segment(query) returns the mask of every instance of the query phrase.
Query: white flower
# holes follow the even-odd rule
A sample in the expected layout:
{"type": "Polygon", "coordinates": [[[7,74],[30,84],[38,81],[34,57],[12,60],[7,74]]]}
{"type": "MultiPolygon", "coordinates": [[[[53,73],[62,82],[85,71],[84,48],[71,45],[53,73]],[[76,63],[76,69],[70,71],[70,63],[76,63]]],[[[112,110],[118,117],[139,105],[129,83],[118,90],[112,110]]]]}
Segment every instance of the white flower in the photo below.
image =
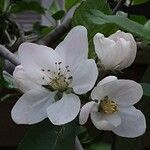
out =
{"type": "Polygon", "coordinates": [[[125,68],[126,68],[132,64],[136,56],[137,48],[137,46],[132,34],[128,33],[125,33],[121,31],[117,31],[117,32],[109,36],[108,38],[104,37],[104,35],[100,33],[97,33],[94,37],[94,44],[96,53],[101,62],[101,65],[105,68],[103,69],[109,70],[114,69],[121,70],[125,68]]]}
{"type": "Polygon", "coordinates": [[[91,98],[96,101],[93,101],[89,102],[82,107],[81,110],[79,118],[80,122],[80,124],[84,124],[87,120],[90,114],[93,123],[97,129],[102,130],[111,130],[116,134],[123,137],[136,137],[142,135],[145,131],[146,127],[146,123],[145,118],[141,111],[136,109],[133,105],[138,102],[141,98],[143,94],[143,91],[141,85],[131,80],[119,80],[115,77],[114,76],[110,76],[105,78],[101,81],[98,84],[93,90],[91,94],[91,98]]]}
{"type": "Polygon", "coordinates": [[[16,86],[24,92],[23,96],[19,99],[13,108],[11,114],[14,121],[19,124],[31,124],[39,122],[48,117],[53,124],[59,125],[67,123],[71,121],[78,115],[80,108],[80,100],[78,96],[74,94],[66,94],[65,92],[72,89],[74,93],[79,94],[83,94],[92,89],[94,85],[98,75],[97,67],[94,60],[88,58],[88,47],[87,30],[82,26],[77,26],[72,29],[65,38],[63,42],[58,45],[55,50],[51,48],[44,46],[31,43],[23,43],[19,48],[18,52],[19,58],[21,62],[21,66],[17,66],[13,74],[15,79],[16,86]],[[58,91],[64,94],[60,100],[56,101],[54,97],[58,91]]]}

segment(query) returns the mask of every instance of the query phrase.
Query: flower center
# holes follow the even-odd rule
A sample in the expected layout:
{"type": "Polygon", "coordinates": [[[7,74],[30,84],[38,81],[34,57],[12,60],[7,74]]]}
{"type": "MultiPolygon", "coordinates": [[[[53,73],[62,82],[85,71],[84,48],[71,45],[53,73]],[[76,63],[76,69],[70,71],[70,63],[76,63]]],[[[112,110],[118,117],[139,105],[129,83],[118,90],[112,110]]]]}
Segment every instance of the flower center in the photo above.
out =
{"type": "Polygon", "coordinates": [[[101,112],[108,114],[112,114],[118,111],[118,107],[116,103],[116,102],[113,101],[108,98],[108,96],[107,96],[102,100],[101,101],[99,105],[98,111],[101,112]]]}
{"type": "MultiPolygon", "coordinates": [[[[43,87],[48,87],[48,89],[58,90],[58,91],[62,92],[66,91],[69,87],[69,86],[72,81],[72,76],[70,74],[69,66],[64,66],[60,65],[63,63],[61,62],[55,62],[55,68],[54,70],[56,71],[52,71],[49,69],[46,70],[44,69],[41,70],[45,73],[49,73],[45,75],[48,76],[48,85],[46,86],[43,87]]],[[[46,79],[44,76],[42,78],[43,80],[46,79]]]]}

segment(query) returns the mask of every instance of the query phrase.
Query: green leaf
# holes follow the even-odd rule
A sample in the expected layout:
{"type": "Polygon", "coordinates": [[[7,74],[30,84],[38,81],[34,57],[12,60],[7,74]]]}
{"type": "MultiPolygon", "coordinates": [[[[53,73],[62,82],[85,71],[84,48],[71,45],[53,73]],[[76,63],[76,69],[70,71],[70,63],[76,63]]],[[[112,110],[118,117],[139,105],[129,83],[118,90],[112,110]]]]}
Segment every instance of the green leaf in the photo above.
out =
{"type": "Polygon", "coordinates": [[[77,126],[76,122],[74,121],[70,123],[63,126],[56,126],[52,125],[50,121],[47,119],[42,122],[31,126],[29,130],[20,144],[17,150],[73,150],[74,148],[76,134],[77,126]]]}
{"type": "Polygon", "coordinates": [[[7,82],[4,80],[3,73],[4,60],[0,58],[0,87],[4,87],[7,86],[7,82]]]}
{"type": "Polygon", "coordinates": [[[40,38],[47,35],[47,34],[53,30],[53,27],[49,26],[51,27],[41,25],[39,22],[35,22],[33,25],[33,32],[35,32],[40,38]]]}
{"type": "Polygon", "coordinates": [[[136,4],[140,4],[150,1],[148,0],[134,0],[133,3],[136,4]]]}
{"type": "Polygon", "coordinates": [[[65,0],[65,9],[68,10],[75,5],[80,2],[82,1],[80,0],[65,0]]]}
{"type": "Polygon", "coordinates": [[[94,57],[95,55],[93,43],[93,36],[98,32],[100,32],[106,35],[108,35],[116,31],[117,30],[116,26],[115,26],[111,24],[107,25],[108,24],[102,25],[96,25],[91,22],[88,18],[86,14],[90,9],[96,9],[100,10],[105,13],[107,14],[111,14],[111,10],[106,0],[94,0],[94,3],[93,0],[86,0],[88,1],[83,1],[80,5],[76,10],[74,14],[72,24],[73,26],[82,25],[86,27],[88,31],[88,35],[90,47],[89,46],[90,52],[90,56],[88,57],[94,57]]]}
{"type": "Polygon", "coordinates": [[[87,13],[87,17],[89,17],[89,21],[90,20],[95,24],[103,25],[108,23],[112,23],[115,24],[121,28],[136,35],[137,36],[142,38],[148,41],[150,41],[150,29],[149,29],[138,23],[128,19],[128,18],[122,16],[114,15],[106,15],[100,11],[98,10],[91,10],[90,13],[87,13]]]}
{"type": "Polygon", "coordinates": [[[63,10],[59,10],[61,11],[58,11],[51,16],[56,20],[59,20],[63,18],[65,14],[65,11],[63,10]]]}
{"type": "Polygon", "coordinates": [[[8,73],[5,71],[3,71],[3,77],[6,82],[7,82],[6,87],[9,88],[16,88],[15,84],[14,86],[14,81],[13,76],[8,73]]]}
{"type": "Polygon", "coordinates": [[[110,143],[106,143],[98,142],[100,143],[95,143],[91,145],[90,146],[87,150],[111,150],[111,144],[110,143]]]}
{"type": "Polygon", "coordinates": [[[30,2],[24,1],[17,1],[16,3],[12,5],[11,9],[11,13],[18,13],[26,11],[34,11],[40,14],[44,14],[45,13],[45,9],[41,6],[39,2],[33,1],[28,1],[30,2]]]}
{"type": "Polygon", "coordinates": [[[148,96],[150,97],[150,84],[148,83],[141,83],[143,90],[143,95],[148,96]]]}

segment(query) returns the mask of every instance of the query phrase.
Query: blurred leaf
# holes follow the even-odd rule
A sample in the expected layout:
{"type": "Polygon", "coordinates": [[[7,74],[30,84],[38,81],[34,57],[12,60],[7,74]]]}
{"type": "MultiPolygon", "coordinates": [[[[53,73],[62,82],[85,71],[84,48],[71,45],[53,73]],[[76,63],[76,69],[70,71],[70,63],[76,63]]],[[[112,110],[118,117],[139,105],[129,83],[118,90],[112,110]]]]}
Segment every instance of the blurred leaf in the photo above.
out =
{"type": "Polygon", "coordinates": [[[150,20],[148,20],[145,24],[144,26],[149,29],[150,29],[150,20]]]}
{"type": "Polygon", "coordinates": [[[136,15],[130,15],[130,18],[128,19],[130,19],[141,24],[145,24],[145,23],[147,20],[148,19],[144,16],[136,15]]]}
{"type": "Polygon", "coordinates": [[[5,96],[1,97],[1,101],[11,100],[13,100],[11,99],[15,97],[19,95],[16,93],[12,94],[6,94],[5,96]]]}
{"type": "Polygon", "coordinates": [[[134,0],[133,3],[135,4],[139,4],[144,3],[150,1],[148,0],[134,0]]]}
{"type": "Polygon", "coordinates": [[[3,77],[7,83],[7,88],[16,88],[16,86],[14,84],[14,79],[13,78],[10,74],[5,71],[3,71],[3,77]]]}
{"type": "Polygon", "coordinates": [[[150,41],[150,29],[146,28],[142,25],[138,23],[128,19],[128,18],[122,16],[112,15],[106,15],[100,11],[98,10],[91,10],[89,14],[88,12],[87,15],[91,21],[95,24],[103,25],[109,23],[113,23],[120,27],[121,28],[136,35],[137,36],[142,38],[148,41],[149,43],[150,41]]]}
{"type": "Polygon", "coordinates": [[[150,84],[148,83],[141,83],[143,89],[143,93],[145,96],[149,96],[150,98],[150,84]]]}
{"type": "Polygon", "coordinates": [[[39,2],[33,1],[28,1],[30,2],[24,1],[17,1],[16,3],[12,5],[11,9],[11,13],[18,13],[26,11],[32,11],[36,12],[40,14],[44,14],[45,13],[45,9],[43,8],[39,2]]]}
{"type": "Polygon", "coordinates": [[[147,69],[144,74],[142,80],[142,82],[149,83],[150,83],[150,64],[147,68],[147,69]]]}
{"type": "Polygon", "coordinates": [[[55,0],[54,0],[50,6],[49,11],[50,9],[51,14],[53,14],[60,10],[61,9],[60,6],[59,6],[57,1],[55,0]]]}
{"type": "Polygon", "coordinates": [[[33,24],[33,33],[34,31],[37,35],[38,33],[38,36],[43,37],[44,36],[53,30],[53,27],[44,26],[42,25],[38,22],[37,22],[33,24]]]}
{"type": "Polygon", "coordinates": [[[111,144],[107,143],[103,143],[101,142],[99,143],[95,143],[89,146],[90,147],[86,149],[88,150],[111,150],[111,144]]]}
{"type": "Polygon", "coordinates": [[[80,2],[82,1],[80,0],[65,0],[65,6],[66,10],[68,10],[75,5],[80,2]]]}
{"type": "Polygon", "coordinates": [[[4,7],[5,0],[0,0],[0,12],[2,12],[4,7]]]}
{"type": "Polygon", "coordinates": [[[31,126],[29,130],[20,144],[17,150],[73,150],[74,148],[74,144],[76,135],[77,125],[74,121],[68,124],[61,126],[56,126],[52,125],[50,121],[47,119],[43,121],[42,122],[31,126]]]}
{"type": "Polygon", "coordinates": [[[59,10],[61,11],[58,11],[51,16],[56,20],[59,20],[63,18],[65,14],[65,11],[63,10],[59,10]]]}
{"type": "Polygon", "coordinates": [[[0,87],[5,87],[7,84],[8,83],[4,80],[3,73],[4,60],[1,58],[0,59],[0,87]]]}
{"type": "Polygon", "coordinates": [[[107,0],[95,0],[93,3],[93,0],[86,0],[88,1],[83,1],[80,5],[76,10],[73,17],[73,21],[72,24],[73,26],[82,25],[86,27],[88,31],[88,35],[90,47],[89,46],[90,51],[89,55],[91,55],[88,57],[94,57],[95,55],[93,43],[93,36],[98,32],[100,32],[106,35],[107,35],[111,34],[117,30],[116,26],[112,25],[113,24],[97,25],[93,24],[88,18],[86,14],[86,12],[90,10],[91,9],[96,9],[100,10],[105,13],[107,14],[111,14],[111,10],[107,2],[107,0]]]}

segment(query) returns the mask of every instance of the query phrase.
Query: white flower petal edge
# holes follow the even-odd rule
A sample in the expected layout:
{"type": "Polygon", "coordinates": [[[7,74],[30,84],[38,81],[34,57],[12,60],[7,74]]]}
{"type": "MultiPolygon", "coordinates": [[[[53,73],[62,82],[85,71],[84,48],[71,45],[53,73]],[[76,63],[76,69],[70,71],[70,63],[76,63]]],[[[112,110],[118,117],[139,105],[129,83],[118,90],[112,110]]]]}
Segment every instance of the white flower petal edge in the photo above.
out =
{"type": "Polygon", "coordinates": [[[80,115],[80,123],[83,124],[87,121],[89,114],[91,115],[91,119],[96,128],[100,130],[111,130],[118,135],[124,137],[136,137],[141,135],[145,132],[146,126],[146,121],[144,116],[142,112],[134,107],[132,105],[138,102],[142,96],[143,92],[142,88],[139,84],[134,81],[130,80],[119,80],[115,77],[111,76],[105,78],[101,81],[98,84],[93,90],[91,94],[91,98],[94,100],[98,100],[98,102],[94,101],[86,104],[81,108],[80,115]]]}
{"type": "Polygon", "coordinates": [[[47,107],[53,103],[54,101],[54,93],[50,93],[50,92],[44,89],[32,89],[27,92],[21,97],[20,98],[16,103],[13,108],[11,112],[11,116],[15,123],[16,122],[18,124],[33,124],[37,123],[41,121],[47,117],[46,111],[47,107]]]}
{"type": "Polygon", "coordinates": [[[110,76],[106,77],[100,81],[97,85],[98,86],[100,86],[109,82],[111,82],[118,79],[116,78],[118,77],[113,76],[110,76]]]}
{"type": "Polygon", "coordinates": [[[122,108],[120,111],[121,120],[121,124],[116,128],[112,131],[115,133],[120,136],[124,137],[128,137],[132,138],[140,136],[140,135],[144,134],[144,133],[146,129],[146,122],[145,117],[141,111],[136,109],[136,108],[132,106],[133,107],[126,108],[122,108]]]}
{"type": "Polygon", "coordinates": [[[73,72],[73,77],[72,86],[75,93],[79,94],[83,94],[87,92],[92,89],[96,81],[98,74],[98,72],[96,64],[94,60],[92,59],[88,59],[88,60],[81,62],[73,72]]]}
{"type": "MultiPolygon", "coordinates": [[[[91,94],[92,99],[101,99],[105,97],[106,96],[108,96],[113,100],[120,106],[129,106],[133,105],[138,102],[141,98],[143,94],[143,90],[141,85],[136,82],[132,80],[128,80],[122,79],[119,80],[114,78],[116,80],[113,80],[104,84],[100,84],[104,81],[103,80],[107,80],[105,79],[110,77],[107,77],[100,81],[98,84],[93,90],[91,94]]],[[[110,78],[112,78],[111,76],[110,78]]]]}
{"type": "Polygon", "coordinates": [[[13,73],[14,83],[18,89],[19,89],[23,92],[25,93],[26,92],[34,88],[38,88],[39,86],[39,85],[35,83],[31,80],[29,78],[24,71],[22,66],[20,65],[16,67],[15,68],[15,69],[13,73]]]}
{"type": "Polygon", "coordinates": [[[121,121],[120,115],[116,113],[114,114],[105,115],[105,114],[98,112],[91,112],[91,119],[96,128],[100,130],[112,130],[119,125],[120,125],[121,121]]]}
{"type": "Polygon", "coordinates": [[[62,59],[66,61],[65,63],[70,65],[71,67],[71,68],[76,66],[77,65],[81,62],[88,59],[88,44],[87,33],[87,29],[85,27],[81,26],[77,26],[71,29],[71,30],[62,42],[57,46],[55,50],[62,59]]]}
{"type": "Polygon", "coordinates": [[[109,38],[115,41],[117,41],[118,38],[122,38],[125,39],[125,40],[130,42],[131,49],[130,51],[130,55],[129,53],[128,58],[123,61],[125,62],[123,62],[118,66],[120,71],[122,69],[125,67],[127,67],[131,65],[135,59],[137,51],[137,45],[135,40],[134,39],[133,35],[130,33],[126,33],[119,30],[117,32],[109,36],[109,38]]]}
{"type": "Polygon", "coordinates": [[[54,103],[47,108],[47,115],[51,122],[55,125],[62,125],[67,123],[70,122],[75,119],[78,114],[80,110],[80,107],[81,103],[79,97],[74,94],[67,94],[69,95],[64,95],[61,100],[58,101],[54,103]]]}
{"type": "Polygon", "coordinates": [[[18,51],[18,55],[24,70],[29,78],[31,78],[33,81],[38,83],[39,84],[44,84],[48,83],[43,81],[46,81],[41,78],[45,75],[44,72],[40,69],[46,69],[44,68],[50,69],[48,68],[53,68],[53,61],[54,63],[56,59],[57,61],[57,57],[55,53],[54,54],[54,50],[46,46],[36,44],[32,43],[25,42],[20,45],[18,51]]]}
{"type": "Polygon", "coordinates": [[[92,101],[87,103],[81,108],[81,110],[79,116],[79,123],[82,125],[86,123],[87,121],[92,108],[95,103],[96,102],[92,101]]]}
{"type": "Polygon", "coordinates": [[[106,70],[113,69],[121,70],[125,68],[126,68],[132,64],[136,56],[137,48],[136,43],[132,35],[128,33],[120,32],[122,31],[117,31],[117,32],[113,34],[107,38],[105,38],[103,34],[99,33],[98,33],[95,35],[93,40],[94,40],[95,51],[97,54],[100,60],[102,65],[106,70]]]}

